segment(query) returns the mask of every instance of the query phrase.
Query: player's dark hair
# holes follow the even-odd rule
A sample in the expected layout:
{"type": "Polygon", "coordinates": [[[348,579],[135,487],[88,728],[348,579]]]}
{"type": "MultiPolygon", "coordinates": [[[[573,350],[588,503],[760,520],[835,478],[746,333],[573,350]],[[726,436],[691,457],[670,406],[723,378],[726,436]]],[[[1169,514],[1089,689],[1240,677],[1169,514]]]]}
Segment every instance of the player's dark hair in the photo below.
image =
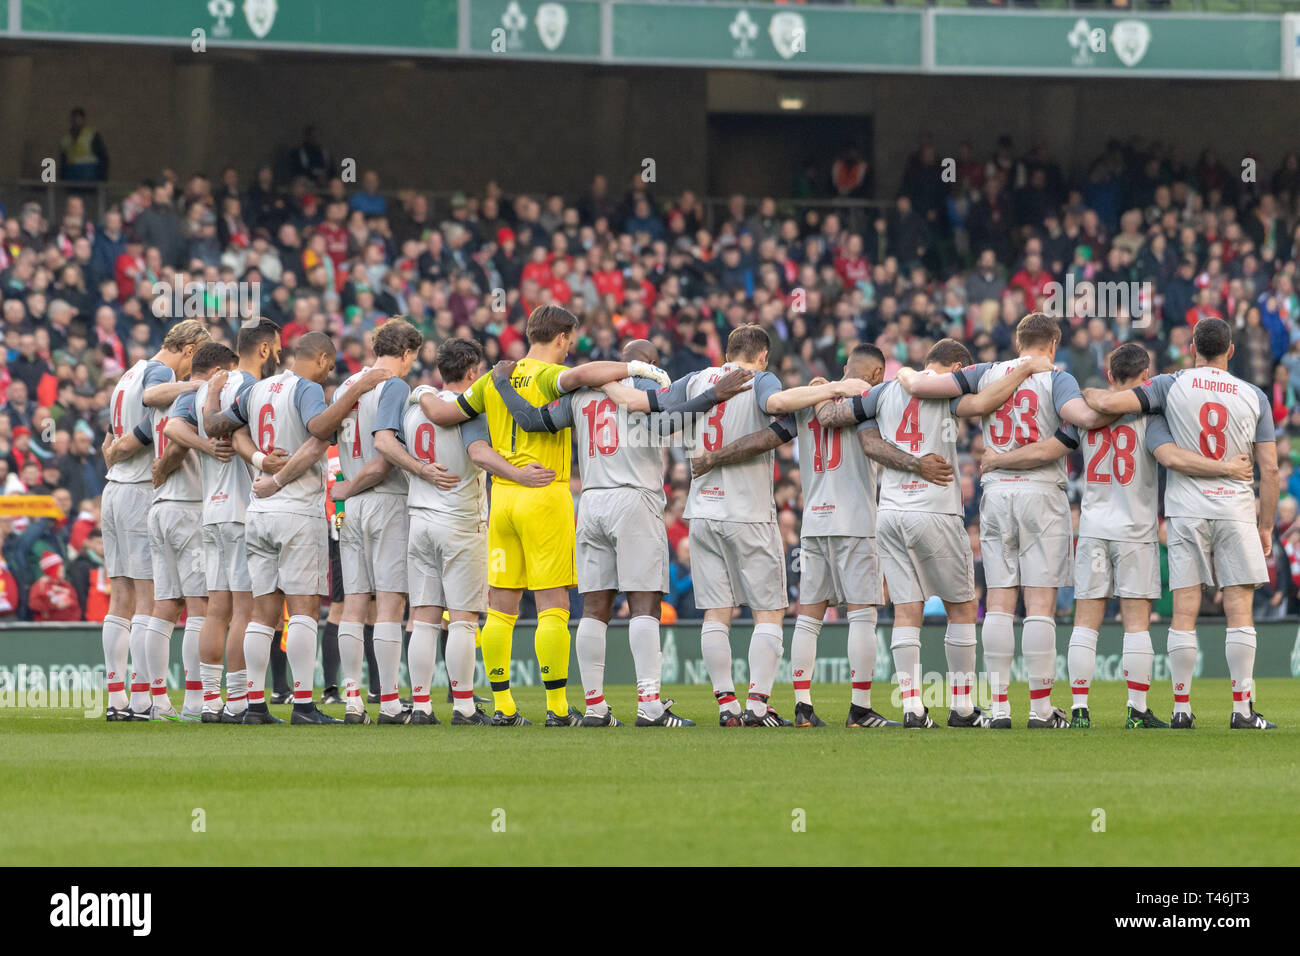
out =
{"type": "Polygon", "coordinates": [[[729,334],[726,349],[726,360],[731,361],[755,361],[762,355],[770,350],[770,339],[767,331],[757,324],[746,324],[737,327],[729,334]]]}
{"type": "Polygon", "coordinates": [[[203,375],[215,369],[229,369],[234,367],[238,360],[235,352],[225,345],[214,342],[209,342],[199,347],[192,358],[191,374],[195,376],[203,375]]]}
{"type": "Polygon", "coordinates": [[[337,355],[334,343],[330,336],[321,332],[307,332],[298,339],[294,352],[297,359],[311,361],[323,354],[337,355]]]}
{"type": "Polygon", "coordinates": [[[1129,381],[1143,374],[1148,368],[1150,364],[1150,357],[1145,348],[1138,344],[1130,342],[1122,345],[1112,351],[1108,357],[1108,366],[1113,382],[1124,382],[1129,381]]]}
{"type": "Polygon", "coordinates": [[[483,352],[481,346],[474,340],[457,338],[446,341],[439,347],[436,362],[438,371],[444,383],[458,382],[483,361],[483,352]]]}
{"type": "Polygon", "coordinates": [[[1016,328],[1016,342],[1019,349],[1038,347],[1049,347],[1059,342],[1061,335],[1060,328],[1056,320],[1040,312],[1031,312],[1020,320],[1016,328]]]}
{"type": "Polygon", "coordinates": [[[377,357],[386,356],[401,357],[408,351],[418,351],[423,344],[423,336],[415,327],[405,320],[395,317],[388,320],[376,330],[373,341],[373,350],[377,357]]]}
{"type": "Polygon", "coordinates": [[[239,356],[251,356],[264,344],[273,343],[277,335],[281,334],[281,327],[270,319],[262,318],[257,323],[243,326],[239,329],[236,340],[236,351],[239,356]]]}
{"type": "Polygon", "coordinates": [[[1193,332],[1193,341],[1197,354],[1203,359],[1213,359],[1226,354],[1232,344],[1230,326],[1223,319],[1211,317],[1198,320],[1193,332]]]}
{"type": "Polygon", "coordinates": [[[952,338],[944,338],[935,343],[926,354],[924,361],[924,365],[937,364],[945,366],[957,364],[963,367],[972,364],[973,360],[970,352],[964,344],[952,338]]]}
{"type": "Polygon", "coordinates": [[[886,364],[886,360],[884,354],[879,348],[872,344],[868,343],[859,343],[854,346],[849,355],[849,360],[858,359],[865,359],[879,362],[882,366],[886,364]]]}
{"type": "Polygon", "coordinates": [[[562,307],[554,305],[541,305],[534,309],[527,320],[525,334],[530,345],[550,343],[563,334],[577,328],[579,320],[571,313],[562,307]]]}

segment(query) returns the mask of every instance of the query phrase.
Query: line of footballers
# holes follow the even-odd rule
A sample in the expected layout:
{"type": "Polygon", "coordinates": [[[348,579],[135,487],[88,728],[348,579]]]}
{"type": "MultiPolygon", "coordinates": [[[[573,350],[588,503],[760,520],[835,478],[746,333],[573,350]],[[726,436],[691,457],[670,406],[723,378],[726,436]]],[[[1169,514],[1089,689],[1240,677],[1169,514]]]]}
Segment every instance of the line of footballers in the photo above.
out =
{"type": "Polygon", "coordinates": [[[546,694],[546,726],[620,726],[603,694],[606,630],[619,591],[627,596],[639,726],[691,727],[660,694],[659,607],[669,584],[663,479],[665,447],[683,444],[694,458],[686,508],[702,653],[724,726],[823,726],[810,697],[817,639],[828,605],[846,605],[851,689],[847,727],[936,727],[921,699],[920,638],[924,601],[935,595],[945,604],[949,728],[1011,728],[1010,681],[1018,602],[1031,728],[1088,727],[1097,638],[1108,598],[1121,601],[1128,728],[1194,728],[1190,699],[1202,586],[1222,588],[1235,730],[1274,727],[1254,709],[1252,591],[1265,582],[1279,482],[1271,412],[1261,390],[1226,372],[1233,350],[1228,324],[1206,318],[1193,331],[1194,368],[1149,379],[1148,353],[1131,343],[1109,355],[1110,389],[1085,389],[1053,364],[1060,333],[1054,319],[1032,312],[1017,324],[1017,359],[975,365],[963,344],[948,338],[931,347],[922,368],[883,382],[885,358],[873,345],[856,346],[839,381],[787,388],[767,368],[770,338],[755,324],[731,331],[724,364],[670,382],[650,341],[628,342],[621,360],[565,367],[579,324],[564,308],[542,305],[528,317],[526,357],[485,372],[479,346],[457,338],[438,350],[442,390],[404,383],[423,340],[405,320],[388,320],[374,334],[374,363],[343,381],[327,405],[322,387],[335,367],[330,337],[311,332],[283,355],[278,327],[265,319],[240,328],[235,352],[209,341],[201,322],[178,322],[157,354],[126,371],[113,394],[102,524],[112,593],[103,636],[111,719],[281,723],[266,707],[265,677],[272,639],[287,607],[286,650],[293,683],[292,723],[371,723],[361,688],[365,624],[373,606],[373,645],[380,686],[378,723],[438,724],[429,699],[443,625],[454,725],[526,726],[510,690],[511,648],[523,590],[532,591],[538,614],[533,644],[546,694]],[[795,720],[784,719],[769,703],[783,649],[787,585],[773,493],[774,448],[797,438],[803,491],[800,600],[791,649],[795,720]],[[344,598],[338,636],[346,709],[342,722],[319,710],[313,696],[320,594],[329,593],[324,454],[336,442],[342,476],[331,493],[347,505],[338,543],[344,598]],[[993,706],[975,707],[977,624],[973,557],[956,470],[961,418],[982,428],[980,532],[988,605],[979,635],[993,706]],[[1148,705],[1154,652],[1147,624],[1160,589],[1158,465],[1168,469],[1165,503],[1173,613],[1168,639],[1174,713],[1166,723],[1148,705]],[[890,643],[904,718],[893,722],[871,707],[877,619],[887,591],[895,611],[890,643]],[[1068,652],[1071,712],[1054,705],[1056,589],[1072,584],[1078,601],[1068,652]],[[733,682],[730,626],[739,607],[750,608],[749,685],[742,704],[733,682]],[[183,606],[188,614],[182,647],[186,692],[179,714],[165,693],[169,640],[183,606]],[[1066,491],[1066,455],[1080,448],[1086,465],[1077,550],[1066,491]],[[584,596],[575,642],[585,708],[568,701],[570,588],[584,596]],[[494,699],[492,717],[477,708],[473,684],[477,643],[494,699]],[[398,693],[404,621],[409,621],[410,705],[398,693]],[[568,470],[576,457],[583,490],[575,524],[568,470]]]}

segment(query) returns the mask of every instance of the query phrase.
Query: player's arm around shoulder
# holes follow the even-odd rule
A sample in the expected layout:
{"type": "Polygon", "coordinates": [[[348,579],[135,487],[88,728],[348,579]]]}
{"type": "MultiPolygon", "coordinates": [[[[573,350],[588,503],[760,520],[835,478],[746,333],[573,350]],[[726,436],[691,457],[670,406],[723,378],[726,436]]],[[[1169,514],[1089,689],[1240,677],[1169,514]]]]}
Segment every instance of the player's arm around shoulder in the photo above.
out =
{"type": "Polygon", "coordinates": [[[499,362],[492,371],[494,387],[511,417],[520,428],[527,432],[555,433],[573,424],[568,397],[557,398],[542,406],[536,406],[520,395],[511,380],[511,374],[515,366],[514,362],[499,362]]]}
{"type": "Polygon", "coordinates": [[[768,427],[751,433],[733,441],[712,452],[705,450],[690,460],[692,477],[700,477],[717,467],[745,462],[772,450],[793,439],[795,434],[795,425],[792,417],[786,416],[771,423],[768,427]]]}
{"type": "Polygon", "coordinates": [[[1021,471],[1030,470],[1055,461],[1077,449],[1079,445],[1079,431],[1074,425],[1065,424],[1050,437],[1004,452],[997,452],[990,446],[986,446],[981,456],[980,465],[981,475],[995,470],[1010,471],[1021,471]]]}

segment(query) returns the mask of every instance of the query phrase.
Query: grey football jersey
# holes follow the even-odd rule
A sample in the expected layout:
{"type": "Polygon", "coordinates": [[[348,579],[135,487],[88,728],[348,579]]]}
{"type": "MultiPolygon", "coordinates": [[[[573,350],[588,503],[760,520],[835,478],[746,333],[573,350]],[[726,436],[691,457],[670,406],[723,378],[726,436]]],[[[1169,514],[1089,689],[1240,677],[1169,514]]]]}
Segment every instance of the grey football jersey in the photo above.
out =
{"type": "MultiPolygon", "coordinates": [[[[1077,381],[1069,373],[1055,370],[1035,374],[1025,380],[1009,400],[982,420],[984,445],[1000,452],[1006,452],[1053,436],[1063,423],[1059,412],[1066,402],[1082,396],[1077,381]]],[[[1015,472],[1001,470],[989,471],[981,477],[983,486],[1025,483],[1048,484],[1064,488],[1067,480],[1066,460],[1062,458],[1030,470],[1015,472]]],[[[968,391],[979,391],[1013,370],[1023,360],[1015,360],[973,366],[956,373],[960,382],[965,381],[968,391]]]]}
{"type": "Polygon", "coordinates": [[[1158,466],[1148,443],[1149,424],[1160,416],[1125,415],[1109,426],[1084,431],[1067,424],[1056,435],[1068,444],[1073,441],[1081,447],[1085,465],[1078,536],[1106,540],[1132,542],[1148,542],[1157,540],[1159,495],[1158,490],[1158,466]]]}
{"type": "MultiPolygon", "coordinates": [[[[202,453],[189,448],[184,455],[180,466],[168,476],[154,492],[154,502],[171,501],[200,503],[203,499],[200,458],[202,453]]],[[[157,408],[150,409],[154,452],[154,459],[161,458],[170,442],[163,433],[167,422],[173,418],[193,420],[195,392],[188,392],[180,395],[167,409],[157,408]]]]}
{"type": "MultiPolygon", "coordinates": [[[[598,390],[584,388],[558,400],[570,404],[573,434],[583,490],[631,487],[647,491],[663,506],[665,502],[663,440],[651,429],[651,417],[643,413],[629,413],[598,390]]],[[[625,378],[621,384],[642,388],[655,388],[654,381],[625,378]]]]}
{"type": "MultiPolygon", "coordinates": [[[[337,435],[340,467],[345,480],[353,480],[366,464],[375,457],[374,431],[390,429],[396,431],[400,428],[403,412],[411,390],[404,381],[395,377],[387,380],[363,395],[341,422],[337,435]]],[[[407,493],[406,471],[393,467],[384,479],[361,494],[380,493],[403,495],[407,493]]],[[[363,374],[370,369],[368,365],[346,379],[336,390],[334,401],[338,401],[346,390],[363,374]]]]}
{"type": "MultiPolygon", "coordinates": [[[[228,462],[221,462],[209,455],[201,455],[201,475],[204,494],[203,524],[213,524],[229,522],[243,523],[247,504],[251,494],[252,476],[251,466],[237,455],[228,462]]],[[[238,394],[252,386],[256,379],[246,372],[234,370],[229,375],[219,397],[219,407],[223,412],[229,409],[238,394]]],[[[195,393],[195,407],[200,410],[205,407],[208,394],[208,383],[204,382],[195,393]]],[[[201,416],[196,416],[196,427],[202,437],[207,437],[201,422],[201,416]]]]}
{"type": "MultiPolygon", "coordinates": [[[[257,447],[266,454],[279,447],[292,454],[312,437],[306,423],[326,410],[322,386],[286,370],[257,382],[239,396],[232,407],[235,417],[248,426],[257,447]]],[[[325,464],[323,456],[275,494],[264,498],[251,497],[246,513],[285,513],[324,518],[325,512],[325,464]]]]}
{"type": "MultiPolygon", "coordinates": [[[[110,398],[111,428],[116,439],[130,434],[142,423],[148,423],[145,427],[152,427],[153,417],[143,403],[143,391],[153,385],[174,381],[175,375],[169,367],[158,361],[149,359],[138,362],[125,372],[119,380],[110,398]]],[[[146,448],[127,459],[116,463],[107,472],[107,480],[126,483],[151,482],[153,456],[146,448]]]]}
{"type": "Polygon", "coordinates": [[[835,536],[874,537],[876,532],[876,488],[875,465],[863,452],[857,438],[857,425],[827,429],[817,420],[814,406],[795,412],[797,445],[804,506],[801,530],[802,537],[835,536]]]}
{"type": "Polygon", "coordinates": [[[944,458],[954,469],[954,480],[945,487],[925,481],[920,475],[886,467],[881,475],[879,509],[962,515],[964,511],[957,471],[957,455],[956,440],[960,430],[953,411],[959,399],[923,399],[912,396],[894,380],[873,387],[863,400],[867,419],[859,428],[864,429],[876,427],[885,441],[918,458],[932,453],[944,458]]]}
{"type": "MultiPolygon", "coordinates": [[[[1268,401],[1259,388],[1215,367],[1204,366],[1158,376],[1136,389],[1145,410],[1162,411],[1173,441],[1179,446],[1217,460],[1242,454],[1252,455],[1254,443],[1274,441],[1276,433],[1268,401]]],[[[1192,477],[1170,470],[1166,489],[1165,508],[1166,516],[1220,519],[1256,522],[1253,483],[1221,477],[1192,477]]]]}
{"type": "Polygon", "coordinates": [[[486,474],[469,457],[468,448],[476,440],[488,440],[487,427],[482,415],[452,428],[431,423],[420,407],[419,398],[429,391],[446,401],[455,402],[457,394],[448,390],[438,391],[426,385],[417,388],[410,396],[403,415],[399,436],[412,456],[423,462],[438,462],[461,479],[458,485],[448,490],[443,490],[421,478],[411,477],[408,483],[408,508],[434,512],[457,522],[477,523],[487,519],[486,474]]]}
{"type": "MultiPolygon", "coordinates": [[[[686,519],[700,518],[743,523],[764,523],[776,520],[773,496],[773,451],[768,451],[748,461],[716,467],[703,476],[692,479],[684,515],[686,519]]],[[[767,427],[775,420],[763,409],[768,398],[781,390],[779,379],[772,373],[764,371],[754,374],[751,388],[715,406],[710,414],[701,417],[692,427],[688,447],[715,451],[730,442],[767,427]]],[[[735,365],[727,365],[703,370],[685,379],[686,398],[693,398],[713,387],[717,380],[735,365]]]]}

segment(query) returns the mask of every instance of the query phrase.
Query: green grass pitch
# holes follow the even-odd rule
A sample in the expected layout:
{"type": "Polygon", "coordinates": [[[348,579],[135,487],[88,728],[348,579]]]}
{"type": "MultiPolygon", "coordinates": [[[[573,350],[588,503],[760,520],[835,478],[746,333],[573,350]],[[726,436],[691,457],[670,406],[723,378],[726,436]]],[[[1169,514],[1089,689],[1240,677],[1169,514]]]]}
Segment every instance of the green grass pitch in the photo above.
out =
{"type": "MultiPolygon", "coordinates": [[[[677,712],[701,723],[683,730],[405,727],[264,727],[108,723],[60,709],[0,711],[0,858],[7,864],[48,865],[696,864],[1001,865],[1296,865],[1300,846],[1284,836],[1300,829],[1300,680],[1259,680],[1259,706],[1280,730],[1229,733],[1227,681],[1201,681],[1195,689],[1198,729],[1190,733],[1122,730],[1123,688],[1118,682],[1094,685],[1094,730],[1053,732],[1024,730],[1025,687],[1012,688],[1018,728],[1010,732],[842,728],[849,693],[845,685],[814,686],[818,713],[833,726],[816,730],[719,728],[708,687],[672,687],[677,712]]],[[[539,723],[545,712],[540,688],[518,691],[521,710],[539,723]]],[[[617,715],[634,718],[632,688],[607,690],[617,715]]],[[[1168,717],[1168,689],[1152,694],[1156,713],[1168,717]]],[[[894,715],[884,685],[876,691],[877,708],[894,715]]],[[[794,710],[786,687],[774,702],[784,712],[794,710]]]]}

